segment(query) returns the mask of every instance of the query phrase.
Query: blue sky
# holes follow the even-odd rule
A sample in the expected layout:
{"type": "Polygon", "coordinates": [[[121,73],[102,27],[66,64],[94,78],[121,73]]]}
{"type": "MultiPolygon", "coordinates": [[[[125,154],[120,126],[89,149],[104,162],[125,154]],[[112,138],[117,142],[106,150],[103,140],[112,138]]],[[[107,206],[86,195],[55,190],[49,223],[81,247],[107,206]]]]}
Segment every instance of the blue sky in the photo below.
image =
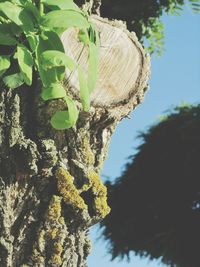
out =
{"type": "MultiPolygon", "coordinates": [[[[182,103],[180,102],[198,103],[200,99],[200,14],[194,14],[186,7],[180,17],[163,15],[163,20],[165,27],[165,51],[161,57],[152,59],[152,73],[150,81],[150,88],[145,97],[144,101],[131,115],[131,119],[124,119],[119,125],[112,138],[108,157],[105,163],[101,174],[109,177],[112,180],[119,176],[123,169],[128,157],[136,152],[136,148],[140,141],[136,139],[139,131],[143,131],[152,124],[159,120],[159,116],[172,107],[182,103]]],[[[155,261],[152,262],[147,259],[141,259],[132,254],[130,262],[116,260],[111,263],[110,256],[107,252],[107,244],[102,239],[96,241],[100,234],[95,226],[91,231],[91,238],[93,242],[93,248],[92,253],[88,259],[88,267],[163,267],[165,266],[155,261]]]]}

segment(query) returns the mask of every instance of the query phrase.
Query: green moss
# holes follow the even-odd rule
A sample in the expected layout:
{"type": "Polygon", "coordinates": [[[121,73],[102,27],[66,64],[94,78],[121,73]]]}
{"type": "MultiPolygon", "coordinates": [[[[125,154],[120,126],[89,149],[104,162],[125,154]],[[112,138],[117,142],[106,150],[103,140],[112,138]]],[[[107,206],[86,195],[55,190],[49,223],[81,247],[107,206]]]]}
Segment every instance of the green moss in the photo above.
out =
{"type": "Polygon", "coordinates": [[[41,253],[36,249],[34,249],[33,252],[31,259],[36,263],[39,264],[44,264],[45,259],[43,258],[45,257],[41,256],[41,253]]]}
{"type": "Polygon", "coordinates": [[[52,264],[56,262],[55,266],[57,266],[61,264],[61,251],[60,253],[62,245],[58,245],[58,241],[60,237],[61,233],[60,226],[62,221],[63,224],[63,217],[61,217],[61,197],[59,196],[53,195],[45,215],[45,221],[43,226],[41,226],[38,232],[38,237],[37,241],[34,246],[33,251],[31,258],[34,263],[37,264],[44,264],[45,260],[45,258],[44,258],[47,240],[48,240],[48,245],[52,246],[52,251],[50,260],[52,264]]]}
{"type": "Polygon", "coordinates": [[[101,218],[105,218],[109,213],[110,212],[110,208],[107,203],[107,197],[96,197],[95,200],[95,206],[96,212],[101,218]]]}
{"type": "Polygon", "coordinates": [[[86,135],[83,139],[83,140],[81,144],[81,150],[83,157],[84,160],[86,164],[93,165],[95,161],[95,157],[90,145],[89,139],[86,135]]]}
{"type": "Polygon", "coordinates": [[[59,232],[59,229],[55,227],[54,227],[50,229],[49,230],[47,233],[49,237],[49,238],[53,240],[54,239],[58,236],[59,232]]]}
{"type": "Polygon", "coordinates": [[[53,221],[58,221],[58,220],[61,216],[61,198],[59,196],[53,195],[53,196],[50,202],[49,207],[47,211],[47,215],[46,215],[48,220],[53,221]]]}
{"type": "Polygon", "coordinates": [[[62,264],[62,260],[61,255],[63,251],[62,245],[60,243],[56,242],[53,245],[53,254],[51,256],[50,261],[49,259],[49,264],[52,264],[54,267],[54,265],[57,266],[62,264]]]}
{"type": "Polygon", "coordinates": [[[55,266],[59,266],[62,264],[62,260],[61,255],[63,250],[62,245],[63,244],[60,244],[58,240],[60,239],[61,235],[61,230],[59,226],[61,224],[65,224],[64,219],[61,215],[61,198],[60,196],[56,196],[54,195],[49,205],[49,207],[47,211],[47,220],[49,220],[47,231],[46,231],[49,238],[49,244],[50,244],[52,248],[52,252],[49,261],[48,261],[50,265],[55,266]]]}
{"type": "Polygon", "coordinates": [[[33,261],[34,262],[38,264],[43,264],[45,260],[43,256],[40,251],[43,250],[43,249],[45,245],[45,236],[46,234],[44,230],[40,230],[38,234],[38,238],[37,242],[34,246],[33,251],[31,258],[33,261]]]}
{"type": "Polygon", "coordinates": [[[66,224],[65,223],[64,217],[60,217],[59,219],[59,223],[62,225],[66,224]]]}
{"type": "Polygon", "coordinates": [[[93,193],[95,197],[94,202],[94,208],[96,212],[96,213],[99,217],[103,218],[110,212],[110,208],[107,203],[107,189],[105,185],[102,182],[99,175],[94,171],[90,171],[88,174],[89,181],[90,179],[92,193],[93,193]]]}
{"type": "Polygon", "coordinates": [[[87,209],[87,205],[85,203],[83,199],[79,194],[80,194],[79,190],[75,187],[74,182],[73,184],[74,179],[70,174],[68,171],[63,168],[60,167],[57,171],[56,173],[57,181],[57,187],[60,194],[63,198],[64,202],[70,204],[75,208],[77,208],[81,210],[87,209]]]}
{"type": "Polygon", "coordinates": [[[44,246],[45,244],[45,236],[46,234],[44,230],[43,229],[39,232],[38,239],[38,246],[41,250],[44,246]]]}
{"type": "Polygon", "coordinates": [[[103,218],[110,212],[110,208],[107,203],[107,188],[102,182],[99,175],[94,171],[89,171],[87,176],[88,180],[88,184],[83,185],[83,187],[79,190],[75,187],[74,183],[74,179],[70,174],[68,171],[63,168],[60,167],[57,171],[56,173],[58,190],[60,194],[63,198],[64,202],[69,204],[73,206],[75,208],[77,208],[81,210],[87,209],[87,205],[85,204],[84,199],[79,195],[83,192],[86,191],[91,190],[93,195],[94,195],[94,210],[97,216],[101,218],[103,218]]]}

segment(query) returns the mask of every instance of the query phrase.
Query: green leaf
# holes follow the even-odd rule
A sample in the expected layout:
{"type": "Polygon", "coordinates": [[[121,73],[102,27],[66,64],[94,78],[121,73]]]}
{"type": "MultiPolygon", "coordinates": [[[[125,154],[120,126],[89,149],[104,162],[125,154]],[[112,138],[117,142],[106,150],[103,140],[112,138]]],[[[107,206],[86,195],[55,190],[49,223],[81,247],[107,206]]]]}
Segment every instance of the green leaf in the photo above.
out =
{"type": "Polygon", "coordinates": [[[0,3],[0,11],[4,13],[7,18],[8,18],[23,29],[25,31],[33,31],[34,29],[34,27],[32,21],[31,21],[29,13],[21,7],[17,5],[7,1],[0,3]]]}
{"type": "Polygon", "coordinates": [[[51,8],[55,10],[56,9],[67,10],[71,10],[80,11],[80,8],[72,1],[74,0],[55,0],[57,1],[53,0],[43,0],[42,2],[46,5],[47,5],[51,8]]]}
{"type": "Polygon", "coordinates": [[[57,81],[57,74],[55,68],[53,68],[49,70],[45,70],[41,62],[41,55],[44,50],[45,52],[45,43],[43,39],[41,38],[39,38],[39,45],[37,46],[36,53],[36,57],[38,65],[38,69],[40,77],[40,78],[42,82],[44,87],[50,86],[51,83],[56,83],[57,81]]]}
{"type": "Polygon", "coordinates": [[[24,5],[28,3],[26,2],[31,2],[31,0],[11,0],[12,3],[19,5],[24,5]]]}
{"type": "Polygon", "coordinates": [[[92,21],[90,21],[90,27],[88,31],[89,35],[89,38],[92,43],[96,44],[96,45],[99,49],[100,45],[100,42],[99,33],[96,28],[96,27],[92,21]]]}
{"type": "Polygon", "coordinates": [[[191,3],[189,4],[191,8],[193,13],[199,13],[200,11],[200,3],[199,5],[198,1],[191,1],[191,3]]]}
{"type": "Polygon", "coordinates": [[[47,87],[43,87],[42,90],[41,96],[44,101],[50,100],[53,99],[57,99],[62,98],[66,96],[66,92],[65,88],[60,84],[59,83],[55,84],[51,84],[51,86],[47,87]]]}
{"type": "Polygon", "coordinates": [[[0,57],[0,76],[2,76],[10,66],[10,57],[5,55],[1,56],[0,57]]]}
{"type": "Polygon", "coordinates": [[[78,36],[78,40],[86,45],[88,45],[90,42],[89,36],[87,30],[86,30],[80,29],[82,30],[79,30],[78,36]]]}
{"type": "MultiPolygon", "coordinates": [[[[12,4],[20,5],[21,4],[20,0],[11,0],[10,2],[14,3],[12,4]]],[[[3,0],[1,1],[0,2],[5,2],[3,0]]]]}
{"type": "Polygon", "coordinates": [[[78,118],[79,112],[75,103],[69,96],[67,96],[63,99],[66,101],[68,107],[69,119],[72,126],[74,126],[75,125],[78,118]]]}
{"type": "Polygon", "coordinates": [[[47,69],[49,68],[61,66],[65,66],[67,68],[71,71],[73,71],[77,68],[77,64],[75,63],[73,59],[72,59],[64,53],[59,51],[53,50],[47,50],[41,54],[41,62],[43,66],[43,68],[47,69]]]}
{"type": "Polygon", "coordinates": [[[64,28],[66,29],[70,27],[77,27],[81,29],[88,28],[89,26],[89,24],[86,18],[79,12],[71,10],[55,10],[57,11],[52,11],[42,17],[41,21],[41,25],[50,29],[60,28],[64,28]]]}
{"type": "Polygon", "coordinates": [[[32,18],[33,18],[32,14],[26,10],[26,8],[22,10],[19,15],[19,19],[21,20],[22,24],[22,25],[19,26],[25,31],[23,32],[34,32],[34,26],[32,18]]]}
{"type": "Polygon", "coordinates": [[[83,72],[81,68],[79,66],[78,69],[79,83],[80,91],[80,95],[81,101],[84,111],[89,111],[90,105],[90,95],[88,87],[87,80],[86,80],[83,72]]]}
{"type": "Polygon", "coordinates": [[[25,10],[29,13],[30,13],[33,18],[33,19],[35,22],[39,22],[40,18],[40,14],[38,9],[34,4],[30,3],[26,3],[25,8],[25,10]]]}
{"type": "Polygon", "coordinates": [[[43,41],[43,48],[44,48],[43,52],[47,50],[57,50],[63,52],[65,52],[64,47],[60,38],[54,31],[45,31],[44,33],[43,31],[41,37],[43,41]]]}
{"type": "Polygon", "coordinates": [[[26,47],[22,45],[18,45],[17,50],[17,55],[18,59],[19,67],[23,76],[25,83],[30,86],[32,83],[32,72],[33,60],[32,56],[30,52],[26,47]]]}
{"type": "Polygon", "coordinates": [[[12,35],[10,32],[10,28],[9,25],[4,24],[0,24],[0,44],[3,45],[15,45],[17,44],[17,40],[12,35]]]}
{"type": "Polygon", "coordinates": [[[35,52],[36,49],[39,41],[38,35],[31,34],[27,34],[26,36],[29,43],[29,45],[32,51],[35,52]]]}
{"type": "Polygon", "coordinates": [[[100,36],[98,31],[95,27],[95,43],[98,49],[100,48],[100,36]]]}
{"type": "Polygon", "coordinates": [[[15,73],[17,74],[13,74],[5,77],[3,79],[4,84],[9,88],[14,89],[20,87],[24,82],[22,73],[15,73]]]}
{"type": "Polygon", "coordinates": [[[14,22],[18,25],[22,25],[22,23],[20,19],[19,18],[20,13],[22,10],[22,8],[10,2],[6,1],[7,2],[0,3],[0,11],[2,11],[10,20],[14,22]]]}
{"type": "MultiPolygon", "coordinates": [[[[89,50],[88,69],[88,81],[87,81],[89,93],[91,93],[95,87],[97,79],[98,69],[98,60],[99,50],[100,44],[99,35],[94,24],[91,21],[91,24],[88,30],[80,30],[79,33],[78,37],[80,41],[89,46],[89,50]]],[[[88,103],[88,99],[86,102],[88,103]]]]}
{"type": "Polygon", "coordinates": [[[89,37],[90,41],[94,43],[95,41],[95,31],[93,27],[92,26],[94,25],[90,25],[89,32],[89,37]]]}
{"type": "Polygon", "coordinates": [[[91,93],[95,87],[97,79],[98,71],[98,56],[99,50],[97,46],[93,43],[90,42],[89,47],[89,51],[88,68],[88,85],[89,93],[91,93]]]}
{"type": "Polygon", "coordinates": [[[53,116],[51,119],[51,124],[54,128],[58,130],[62,130],[67,129],[74,126],[75,125],[78,118],[78,115],[79,113],[76,106],[74,102],[70,97],[66,96],[65,99],[66,102],[68,107],[68,111],[57,111],[53,116]]]}
{"type": "Polygon", "coordinates": [[[62,43],[59,37],[55,32],[51,31],[46,31],[48,32],[43,32],[41,36],[39,38],[39,43],[36,50],[36,57],[38,64],[38,68],[40,76],[42,82],[45,87],[49,86],[51,83],[55,83],[58,81],[62,80],[64,77],[65,72],[65,68],[63,67],[52,68],[47,70],[46,71],[43,65],[42,66],[41,56],[44,51],[49,50],[57,50],[61,52],[64,52],[64,48],[62,43]]]}
{"type": "Polygon", "coordinates": [[[23,29],[22,29],[17,25],[13,22],[9,22],[11,23],[6,24],[9,28],[10,33],[14,36],[17,37],[19,37],[23,31],[23,29]]]}
{"type": "Polygon", "coordinates": [[[71,127],[72,127],[72,126],[69,119],[69,115],[68,111],[58,111],[52,116],[51,120],[51,124],[53,127],[54,128],[58,130],[62,130],[67,129],[71,127]]]}

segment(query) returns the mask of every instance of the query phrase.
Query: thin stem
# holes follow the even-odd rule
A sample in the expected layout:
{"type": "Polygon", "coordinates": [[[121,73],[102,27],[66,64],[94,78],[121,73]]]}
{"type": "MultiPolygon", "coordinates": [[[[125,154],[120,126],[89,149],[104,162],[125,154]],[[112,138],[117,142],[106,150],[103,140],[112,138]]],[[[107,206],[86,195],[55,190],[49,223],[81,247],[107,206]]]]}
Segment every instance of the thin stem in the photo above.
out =
{"type": "Polygon", "coordinates": [[[39,3],[39,10],[41,17],[43,15],[44,11],[44,4],[43,6],[42,0],[40,0],[39,3]]]}

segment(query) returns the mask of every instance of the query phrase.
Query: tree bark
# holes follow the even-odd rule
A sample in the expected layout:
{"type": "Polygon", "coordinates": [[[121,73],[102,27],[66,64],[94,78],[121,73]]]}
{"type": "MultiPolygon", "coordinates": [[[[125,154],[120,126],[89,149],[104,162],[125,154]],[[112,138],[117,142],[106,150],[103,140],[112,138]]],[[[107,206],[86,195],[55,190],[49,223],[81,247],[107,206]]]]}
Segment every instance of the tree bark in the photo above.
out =
{"type": "Polygon", "coordinates": [[[45,266],[81,267],[86,266],[86,259],[91,250],[91,245],[87,235],[89,227],[103,219],[110,211],[106,201],[106,189],[101,180],[99,174],[106,155],[111,136],[120,120],[125,117],[142,101],[149,74],[149,64],[142,48],[134,36],[133,38],[140,55],[140,70],[133,90],[123,99],[119,99],[108,105],[99,105],[94,101],[88,113],[81,111],[80,100],[74,96],[74,91],[68,88],[69,95],[76,98],[77,104],[80,108],[80,115],[76,127],[63,131],[55,131],[49,123],[50,117],[57,109],[61,110],[63,104],[61,100],[57,100],[46,102],[41,101],[39,83],[36,77],[32,87],[22,87],[12,91],[1,86],[0,99],[0,265],[5,267],[34,266],[40,267],[45,266]]]}

